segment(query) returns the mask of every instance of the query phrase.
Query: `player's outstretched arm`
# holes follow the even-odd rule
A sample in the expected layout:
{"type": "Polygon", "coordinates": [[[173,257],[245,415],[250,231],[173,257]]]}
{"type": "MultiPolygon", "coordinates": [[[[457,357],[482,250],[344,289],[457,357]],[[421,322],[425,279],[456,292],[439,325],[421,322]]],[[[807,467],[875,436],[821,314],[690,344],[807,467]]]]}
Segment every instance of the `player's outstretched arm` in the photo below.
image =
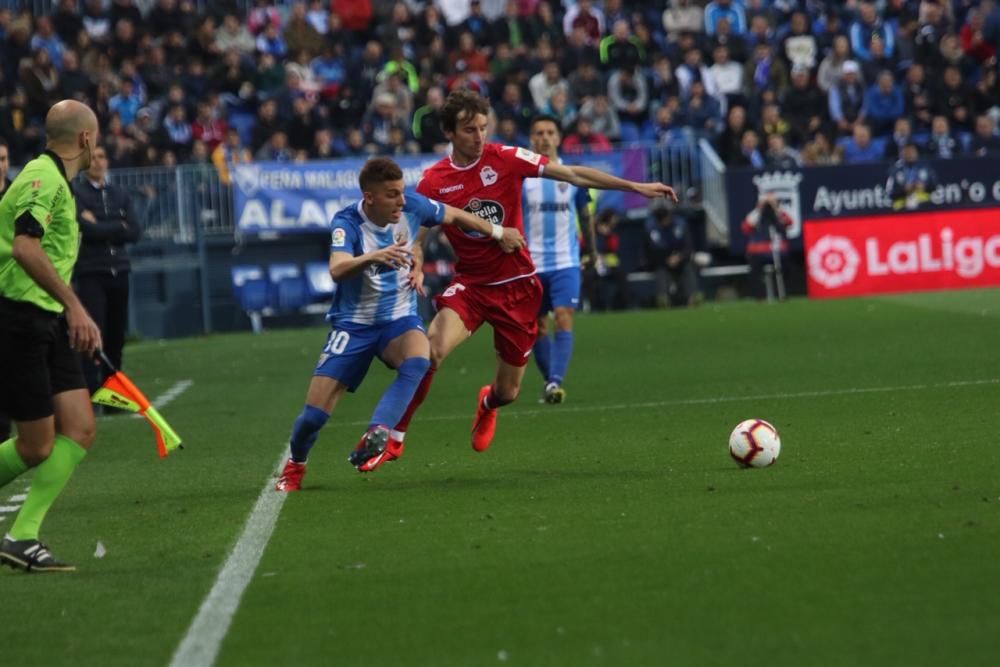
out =
{"type": "Polygon", "coordinates": [[[329,266],[331,276],[336,283],[350,278],[360,273],[365,269],[374,264],[380,264],[394,270],[410,266],[411,256],[407,248],[407,241],[404,240],[384,248],[357,256],[344,252],[331,252],[329,266]]]}
{"type": "Polygon", "coordinates": [[[518,230],[511,228],[501,227],[470,213],[452,206],[446,205],[444,221],[445,224],[455,224],[463,229],[474,231],[490,236],[498,242],[504,252],[511,253],[525,246],[525,240],[518,230]]]}
{"type": "Polygon", "coordinates": [[[604,189],[605,190],[617,190],[636,193],[651,199],[666,197],[677,203],[678,198],[673,188],[661,183],[640,183],[619,178],[590,167],[565,165],[549,162],[544,169],[542,177],[570,183],[579,187],[604,189]]]}

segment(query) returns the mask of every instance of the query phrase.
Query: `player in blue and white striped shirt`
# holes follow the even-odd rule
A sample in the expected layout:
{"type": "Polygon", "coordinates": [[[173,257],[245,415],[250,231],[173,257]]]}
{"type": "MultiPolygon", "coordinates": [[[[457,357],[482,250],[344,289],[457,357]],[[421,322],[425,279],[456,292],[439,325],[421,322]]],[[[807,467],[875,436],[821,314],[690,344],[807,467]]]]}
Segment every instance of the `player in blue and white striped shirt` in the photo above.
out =
{"type": "MultiPolygon", "coordinates": [[[[573,315],[579,305],[581,288],[581,265],[578,222],[587,229],[591,246],[594,246],[594,231],[588,208],[590,198],[587,190],[568,183],[532,178],[525,180],[523,191],[524,227],[529,249],[544,290],[542,309],[539,315],[539,337],[533,349],[536,362],[545,380],[544,397],[547,403],[560,403],[566,398],[562,384],[567,372],[573,349],[573,315]],[[554,344],[549,334],[548,313],[553,312],[555,320],[554,344]]],[[[534,118],[529,133],[533,150],[548,157],[551,162],[559,163],[558,150],[561,139],[558,121],[550,116],[541,115],[534,118]]]]}
{"type": "Polygon", "coordinates": [[[421,228],[452,223],[492,238],[508,253],[525,245],[518,230],[496,226],[489,221],[414,193],[404,193],[403,175],[399,165],[389,158],[373,158],[366,163],[359,176],[363,199],[337,213],[331,224],[330,273],[337,285],[327,319],[333,325],[308,390],[305,407],[293,425],[290,441],[291,455],[275,488],[281,492],[300,489],[309,451],[343,393],[356,391],[376,356],[397,372],[397,377],[382,396],[374,411],[369,428],[348,460],[363,473],[374,469],[382,462],[396,458],[403,452],[388,449],[389,427],[398,423],[429,366],[429,344],[422,321],[417,315],[416,293],[422,292],[422,251],[414,242],[421,228]]]}

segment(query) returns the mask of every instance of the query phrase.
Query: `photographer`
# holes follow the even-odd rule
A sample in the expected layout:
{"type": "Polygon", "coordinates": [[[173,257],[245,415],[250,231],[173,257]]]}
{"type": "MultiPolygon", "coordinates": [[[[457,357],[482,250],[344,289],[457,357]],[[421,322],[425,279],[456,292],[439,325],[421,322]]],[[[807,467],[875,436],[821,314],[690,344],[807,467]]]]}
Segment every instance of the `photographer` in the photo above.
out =
{"type": "Polygon", "coordinates": [[[746,251],[750,272],[751,293],[754,298],[762,300],[766,297],[766,288],[764,276],[764,267],[770,264],[775,266],[775,271],[779,270],[784,256],[788,254],[788,243],[785,236],[787,228],[794,223],[788,213],[781,209],[777,196],[773,192],[761,195],[755,208],[747,215],[742,224],[742,230],[747,237],[746,251]]]}
{"type": "MultiPolygon", "coordinates": [[[[104,147],[95,147],[91,165],[74,183],[78,221],[81,234],[81,245],[72,283],[80,299],[101,330],[105,353],[116,367],[121,368],[123,350],[128,321],[129,275],[131,267],[125,244],[137,241],[141,234],[129,194],[125,189],[107,182],[108,159],[104,147]]],[[[103,369],[91,359],[85,359],[83,364],[86,380],[91,393],[102,384],[107,369],[103,369]]]]}
{"type": "Polygon", "coordinates": [[[916,143],[911,140],[904,145],[901,152],[901,158],[890,168],[886,189],[893,203],[893,210],[914,210],[930,202],[930,194],[935,188],[937,184],[936,174],[930,165],[921,161],[916,143]]]}

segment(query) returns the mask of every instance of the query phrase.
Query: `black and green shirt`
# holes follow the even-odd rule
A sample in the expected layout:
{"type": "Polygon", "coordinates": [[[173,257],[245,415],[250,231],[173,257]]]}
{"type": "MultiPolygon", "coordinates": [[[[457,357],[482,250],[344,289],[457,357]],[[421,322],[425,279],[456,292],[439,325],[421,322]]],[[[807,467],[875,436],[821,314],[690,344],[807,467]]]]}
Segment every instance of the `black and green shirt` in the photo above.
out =
{"type": "Polygon", "coordinates": [[[25,234],[41,239],[42,247],[62,279],[69,284],[78,253],[80,240],[75,201],[61,161],[53,152],[46,151],[26,165],[0,199],[0,296],[12,300],[31,303],[45,310],[58,313],[63,312],[63,307],[32,279],[12,257],[13,240],[16,234],[25,234]]]}

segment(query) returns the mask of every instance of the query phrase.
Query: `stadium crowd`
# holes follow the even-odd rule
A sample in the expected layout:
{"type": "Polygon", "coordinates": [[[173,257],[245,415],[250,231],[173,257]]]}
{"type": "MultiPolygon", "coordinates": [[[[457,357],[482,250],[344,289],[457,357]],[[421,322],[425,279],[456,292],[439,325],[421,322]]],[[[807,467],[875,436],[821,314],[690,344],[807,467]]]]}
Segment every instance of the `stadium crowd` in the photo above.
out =
{"type": "Polygon", "coordinates": [[[307,2],[155,0],[60,0],[48,15],[0,8],[0,133],[9,141],[12,163],[21,164],[40,149],[44,112],[58,99],[77,98],[97,110],[112,166],[120,167],[214,161],[220,167],[251,160],[288,160],[439,151],[445,143],[437,113],[448,90],[467,86],[488,95],[494,107],[496,140],[525,145],[528,122],[537,111],[552,114],[563,122],[566,150],[601,150],[617,142],[641,139],[669,145],[708,136],[728,165],[817,164],[893,159],[906,143],[914,140],[927,156],[1000,155],[996,128],[1000,110],[996,52],[1000,44],[1000,7],[991,0],[847,0],[713,0],[703,6],[698,0],[435,0],[340,0],[307,2]]]}

